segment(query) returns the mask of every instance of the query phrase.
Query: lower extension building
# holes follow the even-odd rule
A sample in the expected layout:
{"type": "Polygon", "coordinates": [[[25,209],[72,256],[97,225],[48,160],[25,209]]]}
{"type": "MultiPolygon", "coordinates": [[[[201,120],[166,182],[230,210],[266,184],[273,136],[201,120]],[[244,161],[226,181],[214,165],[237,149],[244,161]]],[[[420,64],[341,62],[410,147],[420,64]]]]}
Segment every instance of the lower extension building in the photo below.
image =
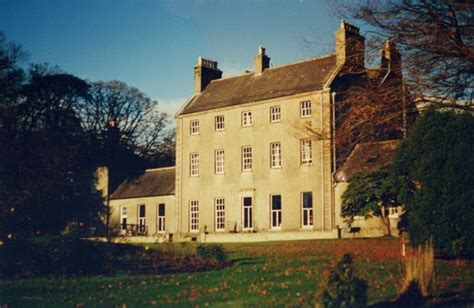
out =
{"type": "MultiPolygon", "coordinates": [[[[350,142],[341,142],[343,133],[339,125],[348,108],[343,106],[350,88],[374,78],[380,83],[394,83],[402,89],[402,79],[400,71],[400,56],[393,43],[388,42],[382,51],[381,67],[365,69],[364,51],[364,38],[355,27],[343,21],[336,35],[336,50],[333,54],[273,68],[265,49],[260,47],[254,61],[255,70],[236,77],[223,78],[217,62],[200,57],[194,69],[195,93],[176,114],[176,167],[147,170],[142,176],[124,182],[111,196],[111,224],[117,226],[117,234],[154,236],[179,240],[194,239],[202,241],[275,240],[314,238],[334,238],[341,235],[340,231],[344,226],[340,213],[341,182],[348,182],[335,177],[353,148],[347,148],[350,142]]],[[[388,139],[395,139],[403,136],[399,125],[393,125],[394,129],[384,136],[388,139]]],[[[389,103],[402,110],[402,100],[389,103]]],[[[351,173],[358,169],[351,164],[351,173]]]]}

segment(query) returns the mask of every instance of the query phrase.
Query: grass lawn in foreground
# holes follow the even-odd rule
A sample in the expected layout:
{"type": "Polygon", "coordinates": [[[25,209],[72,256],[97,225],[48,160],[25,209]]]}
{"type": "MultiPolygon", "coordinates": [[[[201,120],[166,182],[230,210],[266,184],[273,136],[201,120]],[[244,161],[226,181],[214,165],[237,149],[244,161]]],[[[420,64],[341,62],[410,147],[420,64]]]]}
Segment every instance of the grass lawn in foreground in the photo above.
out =
{"type": "MultiPolygon", "coordinates": [[[[4,279],[0,281],[0,305],[7,304],[12,307],[23,306],[68,306],[82,304],[87,306],[96,305],[121,305],[134,306],[151,304],[200,306],[239,305],[251,306],[258,305],[311,305],[318,285],[344,254],[349,252],[354,255],[356,275],[366,280],[369,285],[368,294],[369,302],[373,303],[390,300],[396,298],[402,282],[402,270],[399,239],[375,239],[334,240],[240,244],[228,244],[224,245],[234,263],[230,268],[205,272],[158,275],[151,270],[148,274],[134,275],[119,273],[114,276],[19,278],[4,279]]],[[[472,299],[474,292],[474,261],[458,260],[436,260],[435,265],[436,295],[459,294],[472,299]]],[[[195,244],[178,244],[173,244],[176,250],[192,250],[195,244]]]]}

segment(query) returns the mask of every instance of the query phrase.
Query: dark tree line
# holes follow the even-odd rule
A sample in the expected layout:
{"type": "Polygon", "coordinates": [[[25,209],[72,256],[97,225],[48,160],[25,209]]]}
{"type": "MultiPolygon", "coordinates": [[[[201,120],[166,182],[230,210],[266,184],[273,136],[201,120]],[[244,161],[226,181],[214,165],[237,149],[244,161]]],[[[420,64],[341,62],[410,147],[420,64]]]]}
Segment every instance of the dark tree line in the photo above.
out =
{"type": "Polygon", "coordinates": [[[89,82],[47,65],[30,65],[27,69],[22,66],[26,59],[26,54],[20,46],[9,42],[0,33],[0,239],[28,236],[47,233],[58,233],[71,223],[79,223],[85,227],[101,225],[100,215],[104,209],[100,194],[91,189],[95,182],[94,172],[99,165],[111,168],[111,190],[132,172],[149,167],[170,165],[174,163],[174,131],[167,128],[168,116],[158,111],[158,103],[137,89],[119,81],[103,82],[89,82]]]}

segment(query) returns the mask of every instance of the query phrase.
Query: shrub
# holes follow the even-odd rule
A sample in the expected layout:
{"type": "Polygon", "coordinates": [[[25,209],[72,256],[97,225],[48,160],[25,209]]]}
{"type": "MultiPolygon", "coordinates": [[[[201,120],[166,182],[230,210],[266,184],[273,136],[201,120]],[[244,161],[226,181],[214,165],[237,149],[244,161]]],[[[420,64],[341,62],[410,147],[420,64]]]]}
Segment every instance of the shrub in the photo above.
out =
{"type": "Polygon", "coordinates": [[[353,265],[352,256],[349,254],[345,254],[337,265],[335,270],[332,270],[323,285],[319,290],[317,296],[318,306],[329,307],[365,307],[367,300],[367,283],[363,280],[353,276],[353,265]]]}
{"type": "Polygon", "coordinates": [[[214,244],[202,244],[196,247],[196,254],[206,260],[213,260],[217,262],[219,264],[224,264],[227,260],[227,254],[224,249],[222,245],[214,244]]]}
{"type": "Polygon", "coordinates": [[[404,294],[415,294],[414,290],[419,290],[423,296],[428,296],[432,290],[434,283],[434,253],[432,241],[428,241],[424,246],[419,246],[414,250],[414,255],[406,257],[404,261],[404,269],[405,271],[404,276],[403,287],[402,287],[404,294]],[[416,285],[416,289],[414,285],[416,285]]]}
{"type": "Polygon", "coordinates": [[[84,275],[106,273],[110,273],[118,264],[119,260],[118,256],[122,256],[126,254],[136,254],[137,248],[129,245],[119,245],[95,242],[70,237],[60,236],[46,236],[27,239],[7,241],[0,248],[0,276],[58,275],[84,275]]]}

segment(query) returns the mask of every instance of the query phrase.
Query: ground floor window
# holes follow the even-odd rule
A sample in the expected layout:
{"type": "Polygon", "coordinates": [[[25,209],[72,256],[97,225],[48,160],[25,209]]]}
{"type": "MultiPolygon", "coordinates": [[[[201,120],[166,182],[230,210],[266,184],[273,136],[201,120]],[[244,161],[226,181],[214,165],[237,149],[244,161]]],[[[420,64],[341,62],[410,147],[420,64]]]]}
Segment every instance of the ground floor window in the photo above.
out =
{"type": "Polygon", "coordinates": [[[274,229],[280,229],[281,227],[282,216],[282,212],[281,195],[272,195],[271,198],[271,228],[274,229]]]}
{"type": "Polygon", "coordinates": [[[215,201],[215,219],[216,219],[215,223],[215,227],[216,231],[224,231],[225,229],[225,199],[223,198],[216,198],[215,201]]]}
{"type": "Polygon", "coordinates": [[[144,204],[140,204],[139,206],[138,204],[138,234],[142,234],[142,235],[146,233],[146,217],[145,206],[144,204]]]}
{"type": "Polygon", "coordinates": [[[242,201],[243,202],[242,207],[243,205],[243,230],[252,230],[253,226],[253,212],[252,197],[244,197],[242,201]]]}
{"type": "Polygon", "coordinates": [[[127,228],[127,208],[126,206],[122,206],[120,210],[120,222],[122,233],[125,233],[127,228]]]}
{"type": "Polygon", "coordinates": [[[199,229],[199,201],[195,200],[191,200],[193,201],[190,201],[190,213],[189,217],[190,221],[189,220],[190,227],[190,231],[193,232],[197,232],[199,229]]]}
{"type": "Polygon", "coordinates": [[[312,227],[313,225],[313,211],[312,192],[303,192],[302,195],[302,224],[303,228],[307,227],[312,227]]]}
{"type": "Polygon", "coordinates": [[[159,233],[165,232],[165,204],[158,204],[157,213],[157,232],[161,232],[159,233]]]}

